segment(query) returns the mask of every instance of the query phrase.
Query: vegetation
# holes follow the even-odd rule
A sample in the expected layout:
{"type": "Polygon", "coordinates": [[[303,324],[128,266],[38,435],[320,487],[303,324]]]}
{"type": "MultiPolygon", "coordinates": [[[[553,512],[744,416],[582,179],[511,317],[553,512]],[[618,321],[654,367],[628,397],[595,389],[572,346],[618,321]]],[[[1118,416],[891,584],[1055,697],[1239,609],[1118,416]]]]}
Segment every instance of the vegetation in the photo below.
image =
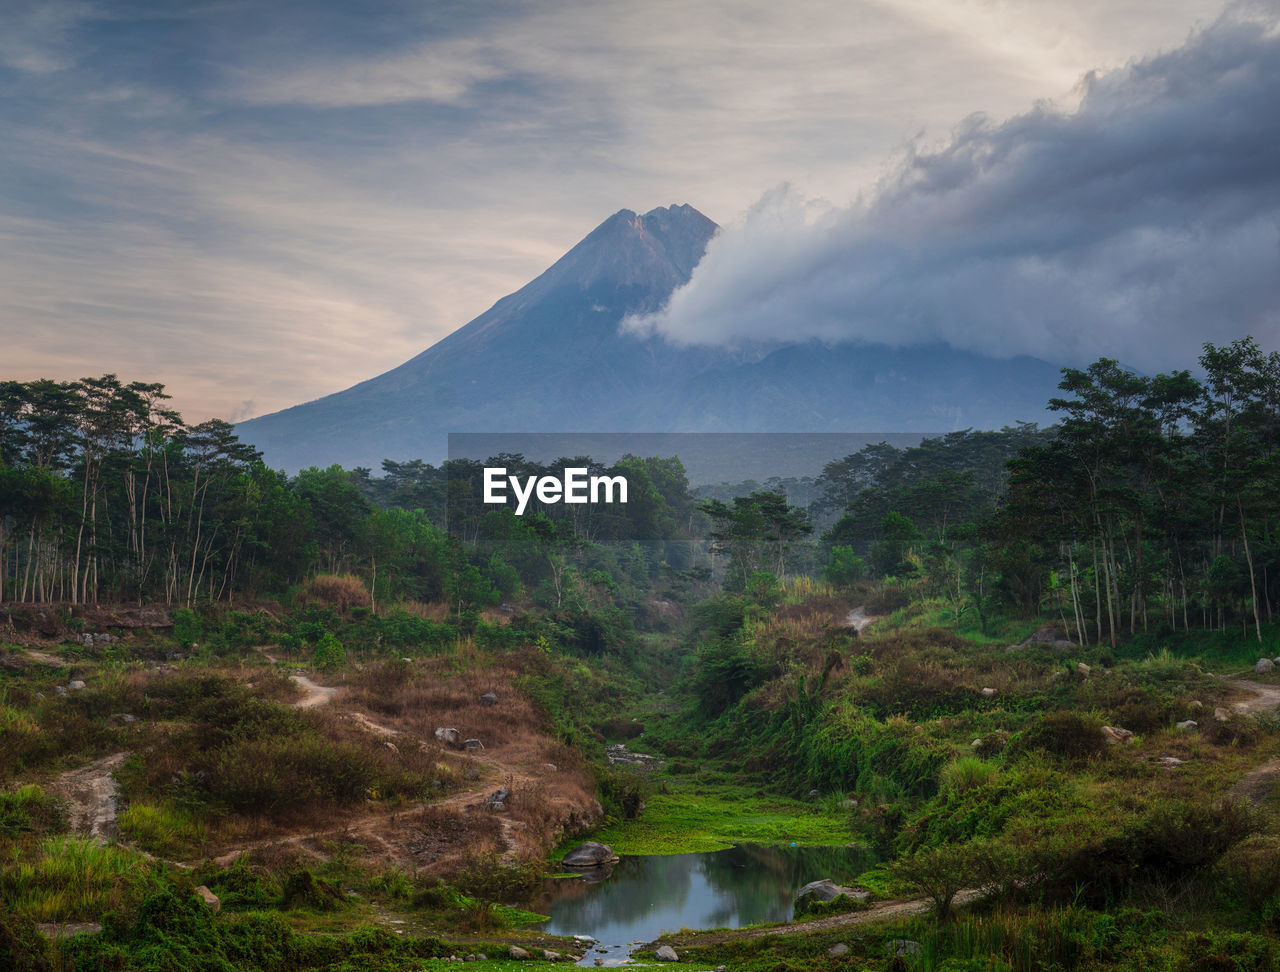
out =
{"type": "Polygon", "coordinates": [[[0,392],[0,685],[0,965],[22,969],[418,969],[473,951],[506,961],[508,944],[568,948],[531,930],[550,861],[587,833],[624,854],[713,850],[729,842],[864,846],[869,908],[837,899],[802,936],[779,929],[674,938],[684,954],[745,969],[828,969],[837,943],[849,968],[1189,970],[1274,968],[1280,910],[1276,680],[1261,664],[1253,690],[1234,681],[1280,649],[1276,431],[1280,426],[1280,358],[1245,340],[1204,351],[1202,375],[1132,376],[1110,360],[1064,373],[1059,426],[956,433],[904,450],[872,445],[808,480],[720,485],[697,496],[677,458],[626,457],[607,467],[582,457],[545,464],[498,456],[514,475],[554,474],[571,464],[630,477],[636,503],[583,513],[536,501],[522,518],[467,502],[482,463],[385,462],[383,470],[272,472],[220,422],[189,427],[165,407],[162,387],[103,379],[7,384],[0,392]],[[102,932],[50,942],[35,922],[98,921],[102,932]],[[115,819],[90,838],[86,804],[115,789],[115,819]],[[605,746],[619,744],[657,759],[611,766],[605,746]],[[928,902],[928,914],[891,911],[893,898],[928,902]],[[202,885],[220,899],[216,915],[195,890],[202,885]]]}

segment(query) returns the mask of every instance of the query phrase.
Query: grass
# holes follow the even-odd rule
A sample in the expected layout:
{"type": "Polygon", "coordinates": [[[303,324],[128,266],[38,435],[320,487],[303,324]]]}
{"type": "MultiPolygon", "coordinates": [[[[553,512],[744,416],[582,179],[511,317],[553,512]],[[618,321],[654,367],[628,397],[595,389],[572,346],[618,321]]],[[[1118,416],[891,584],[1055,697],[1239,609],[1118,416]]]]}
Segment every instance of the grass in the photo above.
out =
{"type": "Polygon", "coordinates": [[[183,858],[192,856],[207,844],[210,838],[210,830],[206,822],[166,803],[153,803],[139,802],[132,805],[118,815],[117,822],[121,834],[143,849],[161,856],[183,858]]]}
{"type": "Polygon", "coordinates": [[[40,843],[34,853],[15,847],[0,873],[0,890],[12,912],[39,922],[99,920],[105,912],[128,906],[159,884],[163,869],[135,852],[75,837],[53,837],[40,843]]]}
{"type": "Polygon", "coordinates": [[[815,845],[844,844],[851,839],[847,813],[833,812],[828,801],[819,806],[775,795],[764,794],[744,785],[728,782],[703,782],[678,779],[667,784],[671,792],[653,794],[637,819],[621,822],[596,833],[591,839],[610,845],[618,854],[672,854],[713,851],[735,843],[791,843],[815,845]]]}

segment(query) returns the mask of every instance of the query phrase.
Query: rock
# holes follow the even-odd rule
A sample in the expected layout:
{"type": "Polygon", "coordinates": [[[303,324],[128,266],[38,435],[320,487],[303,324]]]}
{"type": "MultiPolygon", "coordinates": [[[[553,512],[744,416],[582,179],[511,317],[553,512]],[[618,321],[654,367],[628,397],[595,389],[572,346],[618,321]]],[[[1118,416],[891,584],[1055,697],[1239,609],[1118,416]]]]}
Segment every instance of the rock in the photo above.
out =
{"type": "Polygon", "coordinates": [[[919,955],[922,950],[922,945],[918,941],[899,939],[895,939],[885,944],[885,951],[887,955],[903,957],[919,955]]]}
{"type": "Polygon", "coordinates": [[[457,729],[453,728],[445,728],[441,727],[436,729],[434,733],[436,739],[446,744],[455,746],[459,744],[460,735],[457,729]]]}
{"type": "Polygon", "coordinates": [[[1280,657],[1279,657],[1272,659],[1273,661],[1276,665],[1280,665],[1280,657]]]}
{"type": "Polygon", "coordinates": [[[498,699],[495,693],[491,692],[487,692],[480,697],[480,704],[490,706],[498,704],[498,699]]]}
{"type": "Polygon", "coordinates": [[[216,915],[220,910],[220,900],[207,886],[201,885],[195,889],[195,892],[207,906],[211,908],[216,915]]]}
{"type": "Polygon", "coordinates": [[[54,688],[55,692],[60,696],[65,696],[67,693],[67,687],[60,685],[56,685],[54,688]]]}
{"type": "Polygon", "coordinates": [[[468,739],[463,742],[463,750],[473,751],[482,750],[485,748],[482,742],[477,739],[468,739]]]}
{"type": "Polygon", "coordinates": [[[811,789],[808,793],[809,798],[818,798],[821,794],[818,789],[811,789]]]}
{"type": "Polygon", "coordinates": [[[848,955],[850,951],[849,947],[843,943],[836,943],[826,950],[827,957],[836,958],[848,955]]]}
{"type": "Polygon", "coordinates": [[[1028,645],[1039,643],[1046,644],[1050,644],[1067,639],[1067,635],[1065,631],[1055,626],[1047,626],[1039,629],[1035,632],[1022,643],[1028,645]]]}
{"type": "Polygon", "coordinates": [[[496,803],[505,803],[510,799],[511,791],[505,787],[501,787],[488,796],[485,801],[488,804],[492,805],[496,803]]]}
{"type": "Polygon", "coordinates": [[[1269,673],[1275,668],[1275,664],[1271,659],[1263,658],[1258,660],[1255,666],[1255,672],[1259,674],[1269,673]]]}
{"type": "Polygon", "coordinates": [[[871,896],[869,891],[859,888],[841,886],[829,879],[822,879],[805,885],[796,892],[794,899],[796,908],[801,909],[806,905],[814,901],[830,901],[842,894],[847,896],[856,901],[863,902],[868,902],[871,896]]]}
{"type": "Polygon", "coordinates": [[[856,809],[859,805],[857,800],[849,798],[841,800],[840,807],[843,809],[849,810],[856,809]]]}
{"type": "Polygon", "coordinates": [[[518,960],[528,960],[530,957],[530,953],[519,946],[509,946],[509,954],[511,959],[518,960]]]}
{"type": "Polygon", "coordinates": [[[1161,765],[1168,767],[1175,767],[1180,765],[1184,765],[1186,761],[1174,756],[1162,756],[1156,761],[1161,765]]]}
{"type": "Polygon", "coordinates": [[[68,683],[68,688],[71,690],[82,690],[86,687],[86,683],[82,680],[74,680],[68,683]]]}
{"type": "Polygon", "coordinates": [[[548,950],[543,950],[543,955],[546,961],[555,962],[560,961],[562,957],[560,953],[548,950]]]}
{"type": "Polygon", "coordinates": [[[620,859],[608,845],[587,841],[572,850],[564,857],[562,862],[565,866],[574,867],[592,867],[616,862],[620,859]]]}
{"type": "Polygon", "coordinates": [[[558,772],[558,766],[553,763],[547,763],[543,765],[545,769],[550,772],[558,772]]]}
{"type": "Polygon", "coordinates": [[[1186,720],[1177,723],[1175,728],[1179,731],[1194,731],[1199,729],[1198,723],[1192,720],[1186,720]]]}
{"type": "Polygon", "coordinates": [[[1091,671],[1091,667],[1085,663],[1081,662],[1077,666],[1077,672],[1082,675],[1087,677],[1091,671]]]}
{"type": "Polygon", "coordinates": [[[981,689],[981,693],[984,697],[989,698],[993,697],[997,694],[995,689],[990,687],[984,687],[981,689]]]}
{"type": "Polygon", "coordinates": [[[473,767],[469,767],[463,771],[463,778],[468,781],[480,780],[482,773],[473,767]]]}
{"type": "Polygon", "coordinates": [[[1102,731],[1106,739],[1109,744],[1130,742],[1134,737],[1134,732],[1120,727],[1105,726],[1104,724],[1102,731]]]}
{"type": "Polygon", "coordinates": [[[655,957],[660,961],[675,962],[679,961],[679,956],[671,946],[663,945],[658,948],[655,953],[655,957]]]}
{"type": "Polygon", "coordinates": [[[1188,709],[1192,711],[1198,711],[1203,710],[1204,706],[1200,700],[1193,700],[1188,703],[1188,709]]]}
{"type": "Polygon", "coordinates": [[[1214,710],[1214,717],[1216,721],[1222,722],[1226,722],[1230,720],[1230,712],[1226,709],[1222,707],[1216,707],[1214,710]]]}

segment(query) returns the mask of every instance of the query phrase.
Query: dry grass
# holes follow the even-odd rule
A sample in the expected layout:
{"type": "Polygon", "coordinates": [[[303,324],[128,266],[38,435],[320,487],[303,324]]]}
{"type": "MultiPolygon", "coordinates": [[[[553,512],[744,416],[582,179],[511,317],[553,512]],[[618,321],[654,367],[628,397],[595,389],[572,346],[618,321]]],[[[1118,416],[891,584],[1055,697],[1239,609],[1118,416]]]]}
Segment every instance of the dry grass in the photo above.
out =
{"type": "Polygon", "coordinates": [[[298,595],[298,600],[303,603],[317,603],[332,607],[341,613],[346,614],[354,607],[370,607],[372,603],[371,595],[361,579],[351,574],[316,574],[304,585],[298,595]]]}

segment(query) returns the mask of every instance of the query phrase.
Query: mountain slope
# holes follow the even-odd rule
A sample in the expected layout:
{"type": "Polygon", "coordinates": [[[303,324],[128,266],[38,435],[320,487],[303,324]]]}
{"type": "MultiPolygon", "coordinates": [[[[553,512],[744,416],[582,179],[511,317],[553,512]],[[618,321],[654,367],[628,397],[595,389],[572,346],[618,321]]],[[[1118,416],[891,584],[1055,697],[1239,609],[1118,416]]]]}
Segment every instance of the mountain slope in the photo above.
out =
{"type": "Polygon", "coordinates": [[[691,206],[658,208],[641,216],[624,209],[605,221],[538,278],[403,365],[337,394],[240,424],[240,437],[264,450],[270,465],[292,469],[335,462],[377,468],[383,458],[442,460],[449,431],[938,431],[1042,418],[1043,403],[1056,386],[1057,369],[1033,359],[999,361],[943,348],[896,350],[881,347],[794,345],[749,354],[675,347],[662,340],[618,333],[626,314],[657,309],[691,274],[717,226],[691,206]]]}

